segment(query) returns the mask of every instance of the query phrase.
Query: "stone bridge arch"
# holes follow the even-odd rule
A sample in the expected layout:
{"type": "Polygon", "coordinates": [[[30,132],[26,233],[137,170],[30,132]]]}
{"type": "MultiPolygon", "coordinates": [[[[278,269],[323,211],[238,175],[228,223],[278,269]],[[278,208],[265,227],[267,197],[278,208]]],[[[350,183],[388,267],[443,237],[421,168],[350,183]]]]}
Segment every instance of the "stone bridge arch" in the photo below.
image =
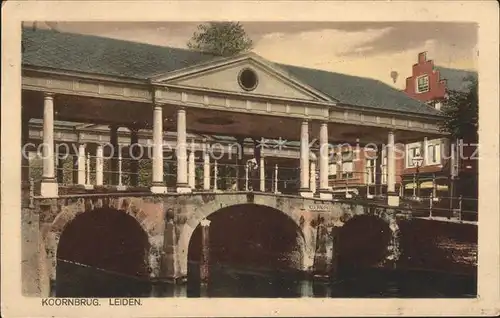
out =
{"type": "Polygon", "coordinates": [[[188,250],[190,238],[201,220],[224,208],[245,204],[252,204],[274,209],[286,216],[298,228],[302,243],[302,270],[308,272],[313,269],[315,254],[317,250],[318,220],[331,232],[335,228],[341,227],[352,219],[359,215],[373,215],[382,219],[389,224],[392,235],[387,261],[395,261],[399,256],[399,231],[396,219],[396,211],[387,207],[373,206],[356,202],[327,201],[273,194],[238,192],[230,193],[211,193],[173,194],[169,195],[129,194],[78,195],[55,199],[37,201],[40,217],[40,232],[43,244],[41,259],[44,273],[49,273],[43,278],[55,280],[57,246],[63,229],[81,213],[104,207],[114,208],[133,217],[147,235],[150,246],[148,257],[151,278],[174,277],[180,278],[187,275],[188,250]],[[173,240],[167,232],[170,227],[173,240]],[[316,208],[325,205],[326,209],[316,208]]]}
{"type": "Polygon", "coordinates": [[[56,281],[57,271],[58,248],[64,231],[76,220],[84,214],[107,210],[122,213],[133,219],[137,226],[143,232],[147,239],[148,244],[145,261],[145,265],[150,277],[156,277],[160,275],[161,250],[163,245],[163,209],[160,201],[160,207],[157,203],[145,202],[141,197],[119,197],[115,198],[103,197],[94,198],[90,197],[88,198],[66,199],[52,200],[52,202],[42,202],[39,206],[39,211],[41,218],[44,222],[40,224],[40,230],[42,235],[45,259],[42,258],[42,267],[47,273],[47,278],[54,282],[56,281]],[[151,211],[144,211],[148,209],[151,210],[156,210],[157,217],[151,220],[151,211]]]}
{"type": "Polygon", "coordinates": [[[382,227],[387,231],[388,238],[385,247],[385,256],[377,265],[383,266],[388,265],[393,266],[398,260],[401,254],[400,245],[400,231],[398,223],[398,212],[392,208],[383,207],[371,205],[362,206],[358,205],[357,209],[345,209],[346,213],[342,216],[341,221],[336,224],[336,226],[340,227],[340,243],[339,250],[345,242],[342,242],[342,235],[344,235],[348,228],[352,228],[353,223],[360,223],[364,221],[372,223],[372,225],[382,227]]]}
{"type": "Polygon", "coordinates": [[[288,200],[284,200],[271,195],[246,194],[219,195],[215,194],[209,195],[202,195],[203,204],[197,205],[190,214],[186,215],[180,222],[182,227],[178,230],[179,235],[177,246],[179,271],[181,276],[186,276],[188,269],[188,254],[190,241],[195,230],[203,219],[207,218],[220,211],[247,205],[250,206],[269,208],[282,215],[295,225],[298,236],[300,240],[299,244],[301,259],[300,265],[301,269],[305,270],[312,266],[314,255],[314,237],[304,232],[304,219],[300,210],[295,207],[290,206],[288,200]]]}

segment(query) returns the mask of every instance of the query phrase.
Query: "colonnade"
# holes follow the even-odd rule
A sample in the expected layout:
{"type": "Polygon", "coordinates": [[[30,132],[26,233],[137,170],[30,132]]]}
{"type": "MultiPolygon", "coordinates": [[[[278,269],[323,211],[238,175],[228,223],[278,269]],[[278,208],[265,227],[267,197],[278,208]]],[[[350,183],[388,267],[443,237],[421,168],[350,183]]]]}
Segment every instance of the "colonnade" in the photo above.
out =
{"type": "MultiPolygon", "coordinates": [[[[58,185],[55,177],[54,152],[54,95],[46,92],[44,96],[43,141],[43,174],[41,188],[41,197],[58,197],[58,185]]],[[[187,131],[187,116],[186,109],[178,106],[177,113],[177,145],[176,149],[177,165],[177,172],[176,193],[190,193],[194,187],[195,175],[194,148],[190,148],[188,156],[187,131]]],[[[159,105],[153,105],[153,137],[152,178],[151,193],[168,193],[164,178],[163,161],[163,107],[159,105]]],[[[316,190],[315,177],[315,166],[311,167],[309,143],[310,143],[309,128],[310,121],[303,120],[300,127],[300,185],[299,194],[304,197],[313,197],[316,190]]],[[[328,122],[321,122],[319,132],[319,196],[323,199],[332,199],[332,189],[328,183],[328,175],[330,152],[328,140],[328,122]]],[[[388,176],[387,180],[388,192],[388,204],[397,206],[399,197],[395,192],[395,149],[394,144],[395,138],[393,130],[388,132],[387,162],[388,176]]],[[[78,149],[78,184],[86,184],[88,171],[88,158],[85,158],[85,145],[80,145],[78,149]]],[[[103,150],[102,145],[97,145],[96,156],[96,185],[103,185],[103,150]]],[[[203,190],[210,190],[210,158],[206,150],[203,159],[203,190]]],[[[119,166],[121,164],[120,151],[111,163],[111,171],[119,171],[116,182],[120,184],[121,174],[119,166]]],[[[262,156],[259,163],[260,176],[259,191],[265,191],[264,166],[264,157],[262,156]]],[[[137,127],[131,127],[131,147],[138,143],[138,131],[137,127]]],[[[116,125],[111,128],[110,141],[112,145],[117,146],[118,142],[116,125]]],[[[218,170],[216,161],[214,163],[214,190],[218,190],[216,182],[218,170]]],[[[135,173],[134,178],[139,177],[135,173]]],[[[248,184],[244,187],[248,190],[248,184]]]]}

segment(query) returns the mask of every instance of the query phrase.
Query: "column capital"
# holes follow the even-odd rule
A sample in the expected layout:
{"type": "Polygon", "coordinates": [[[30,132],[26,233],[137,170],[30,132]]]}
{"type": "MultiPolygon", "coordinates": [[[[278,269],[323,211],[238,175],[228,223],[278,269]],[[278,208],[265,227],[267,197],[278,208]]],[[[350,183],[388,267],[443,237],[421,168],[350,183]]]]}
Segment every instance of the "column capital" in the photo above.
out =
{"type": "Polygon", "coordinates": [[[152,103],[152,107],[154,110],[157,109],[163,110],[163,108],[165,105],[164,103],[156,102],[156,101],[152,103]]]}
{"type": "Polygon", "coordinates": [[[55,95],[55,93],[51,92],[44,92],[43,95],[44,95],[44,99],[53,99],[55,95]]]}

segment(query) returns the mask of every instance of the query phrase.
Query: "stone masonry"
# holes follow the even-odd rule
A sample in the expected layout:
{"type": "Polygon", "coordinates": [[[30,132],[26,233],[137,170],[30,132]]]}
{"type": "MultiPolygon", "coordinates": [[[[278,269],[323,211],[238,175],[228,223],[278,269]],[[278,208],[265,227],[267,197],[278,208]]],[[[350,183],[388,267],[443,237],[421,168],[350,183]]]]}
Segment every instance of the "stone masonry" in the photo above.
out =
{"type": "Polygon", "coordinates": [[[148,256],[146,261],[151,280],[183,280],[187,274],[187,262],[189,241],[195,229],[201,221],[222,208],[245,204],[250,204],[269,207],[284,213],[296,224],[300,239],[300,247],[301,263],[296,265],[297,269],[309,273],[325,273],[335,266],[335,231],[350,219],[359,215],[375,215],[385,220],[393,233],[394,241],[388,248],[387,261],[397,261],[397,247],[398,227],[396,221],[395,210],[380,206],[372,206],[359,204],[354,201],[329,201],[289,196],[258,193],[234,192],[236,193],[205,193],[157,195],[147,194],[117,194],[69,195],[54,199],[36,199],[34,208],[23,209],[24,220],[24,255],[26,272],[30,275],[22,275],[26,280],[23,284],[27,295],[48,295],[50,288],[49,283],[56,280],[57,247],[62,233],[66,226],[80,214],[100,208],[110,208],[122,211],[135,218],[147,235],[150,243],[148,256]]]}

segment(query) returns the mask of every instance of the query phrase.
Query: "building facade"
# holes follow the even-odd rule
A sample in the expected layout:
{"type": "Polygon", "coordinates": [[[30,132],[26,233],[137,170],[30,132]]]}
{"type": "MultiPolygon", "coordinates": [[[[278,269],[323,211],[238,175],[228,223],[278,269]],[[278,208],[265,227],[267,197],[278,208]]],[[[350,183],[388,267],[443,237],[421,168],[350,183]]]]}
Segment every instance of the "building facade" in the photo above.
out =
{"type": "MultiPolygon", "coordinates": [[[[468,195],[464,191],[459,189],[459,185],[456,181],[459,175],[464,175],[464,172],[472,171],[477,169],[477,161],[462,160],[461,157],[470,157],[474,150],[470,147],[462,147],[459,140],[450,140],[446,138],[425,138],[421,141],[405,144],[406,154],[403,164],[402,177],[404,188],[404,195],[412,197],[440,197],[446,202],[446,206],[453,206],[453,202],[447,203],[448,198],[468,195]]],[[[425,51],[418,54],[417,63],[412,66],[412,75],[406,79],[406,85],[404,92],[410,97],[425,103],[430,107],[440,110],[446,102],[451,91],[465,92],[468,88],[469,78],[477,78],[477,73],[435,66],[433,60],[428,60],[425,51]]],[[[466,187],[478,187],[470,183],[466,187]]]]}
{"type": "MultiPolygon", "coordinates": [[[[98,125],[109,127],[108,136],[98,141],[96,147],[75,147],[72,152],[78,165],[77,184],[85,185],[88,154],[97,159],[96,184],[103,186],[103,142],[117,145],[119,129],[125,128],[130,132],[129,145],[136,143],[144,131],[151,134],[150,146],[153,154],[150,191],[162,193],[170,191],[164,169],[166,165],[163,145],[167,133],[174,133],[178,145],[187,143],[189,134],[232,138],[239,143],[251,140],[255,146],[251,153],[258,167],[259,181],[252,187],[265,190],[269,181],[266,172],[268,168],[290,169],[286,188],[295,183],[295,192],[327,198],[340,191],[352,196],[355,186],[366,188],[367,195],[390,194],[393,198],[400,194],[399,156],[395,155],[402,145],[430,136],[443,136],[436,123],[440,115],[438,111],[379,81],[319,70],[274,63],[252,53],[225,58],[187,50],[46,30],[23,29],[23,130],[32,118],[43,119],[43,143],[50,144],[54,141],[54,122],[74,122],[77,126],[98,125]],[[266,155],[266,149],[283,142],[283,147],[298,147],[297,158],[286,163],[280,154],[266,155]],[[326,144],[335,146],[326,157],[319,154],[326,144]],[[370,159],[365,155],[376,152],[370,159]]],[[[190,154],[196,157],[205,145],[201,143],[198,148],[182,147],[173,163],[173,191],[183,193],[193,191],[192,169],[196,164],[190,154]]],[[[52,156],[44,156],[40,193],[44,196],[58,195],[52,156]]],[[[203,173],[211,180],[221,171],[212,158],[203,173]]],[[[131,162],[132,185],[137,186],[138,161],[131,162]]],[[[243,162],[231,162],[237,165],[240,178],[245,174],[243,162]]],[[[111,170],[117,171],[117,157],[111,161],[111,170]]],[[[55,149],[47,149],[49,155],[55,153],[55,149]]]]}

